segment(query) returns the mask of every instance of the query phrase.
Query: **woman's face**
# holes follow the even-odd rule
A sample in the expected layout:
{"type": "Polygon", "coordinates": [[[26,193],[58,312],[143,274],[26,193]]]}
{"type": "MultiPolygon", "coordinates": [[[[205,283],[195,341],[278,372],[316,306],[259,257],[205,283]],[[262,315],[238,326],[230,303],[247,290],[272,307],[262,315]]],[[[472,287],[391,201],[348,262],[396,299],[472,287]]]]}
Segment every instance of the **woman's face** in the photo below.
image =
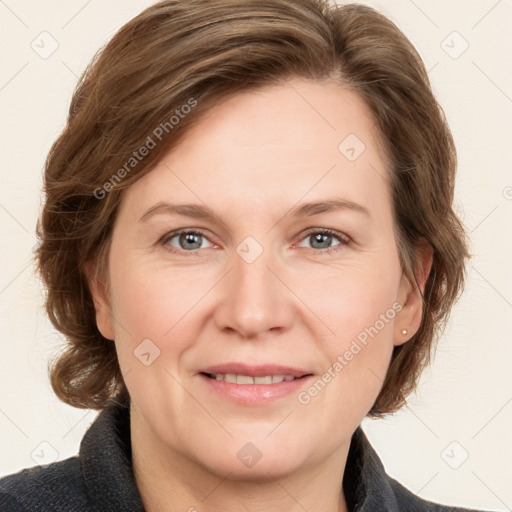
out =
{"type": "MultiPolygon", "coordinates": [[[[218,474],[254,478],[289,474],[346,454],[350,437],[375,402],[388,367],[394,345],[407,341],[419,326],[421,307],[417,294],[402,275],[395,241],[386,157],[376,142],[377,127],[366,105],[356,94],[330,82],[295,81],[240,94],[214,107],[152,171],[126,190],[115,224],[109,259],[112,317],[100,306],[97,311],[98,326],[105,337],[114,339],[119,361],[132,401],[132,429],[138,436],[134,439],[166,457],[174,456],[218,474]]],[[[102,288],[92,284],[95,299],[103,304],[102,288]]]]}

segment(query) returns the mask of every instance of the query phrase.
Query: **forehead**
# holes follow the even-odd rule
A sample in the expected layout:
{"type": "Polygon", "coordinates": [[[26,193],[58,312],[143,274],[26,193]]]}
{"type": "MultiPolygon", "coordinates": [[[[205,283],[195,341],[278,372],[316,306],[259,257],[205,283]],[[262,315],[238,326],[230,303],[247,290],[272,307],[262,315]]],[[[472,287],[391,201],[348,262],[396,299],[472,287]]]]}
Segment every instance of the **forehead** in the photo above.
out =
{"type": "Polygon", "coordinates": [[[175,155],[189,153],[190,147],[200,143],[203,151],[209,151],[214,155],[231,154],[238,149],[244,150],[248,148],[257,151],[273,150],[277,147],[284,151],[306,151],[318,149],[327,150],[330,155],[337,157],[340,152],[339,144],[350,134],[359,139],[367,146],[376,146],[380,143],[378,130],[373,116],[366,102],[354,91],[336,81],[325,81],[319,82],[296,78],[281,84],[269,86],[236,94],[224,100],[207,111],[199,121],[190,129],[174,152],[175,155]],[[220,147],[217,142],[224,142],[220,147]]]}
{"type": "Polygon", "coordinates": [[[336,193],[369,202],[386,187],[387,161],[383,151],[375,121],[367,105],[359,95],[333,82],[318,82],[296,79],[286,83],[237,94],[223,101],[206,112],[188,131],[178,145],[162,158],[152,171],[138,181],[127,190],[124,200],[145,208],[165,198],[207,203],[213,207],[217,197],[219,207],[225,206],[225,200],[228,196],[232,207],[236,204],[250,208],[266,207],[277,202],[295,202],[305,195],[307,200],[314,200],[315,196],[336,193]]]}

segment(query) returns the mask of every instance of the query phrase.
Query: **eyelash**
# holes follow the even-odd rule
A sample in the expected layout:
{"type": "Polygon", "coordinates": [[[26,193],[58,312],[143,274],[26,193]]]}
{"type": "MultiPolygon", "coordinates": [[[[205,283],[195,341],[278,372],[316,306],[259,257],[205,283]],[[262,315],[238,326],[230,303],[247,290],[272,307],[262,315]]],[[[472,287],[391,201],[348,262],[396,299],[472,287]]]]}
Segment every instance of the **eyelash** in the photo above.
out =
{"type": "MultiPolygon", "coordinates": [[[[307,231],[301,239],[301,241],[315,234],[319,234],[331,236],[339,241],[339,245],[330,248],[322,249],[309,248],[312,250],[321,254],[331,254],[350,244],[352,240],[347,235],[327,228],[321,229],[314,228],[307,231]]],[[[190,253],[194,254],[201,249],[198,249],[187,251],[168,245],[169,241],[177,236],[184,234],[198,234],[208,239],[207,235],[203,230],[186,228],[168,233],[162,237],[159,243],[172,253],[177,254],[190,253]]]]}

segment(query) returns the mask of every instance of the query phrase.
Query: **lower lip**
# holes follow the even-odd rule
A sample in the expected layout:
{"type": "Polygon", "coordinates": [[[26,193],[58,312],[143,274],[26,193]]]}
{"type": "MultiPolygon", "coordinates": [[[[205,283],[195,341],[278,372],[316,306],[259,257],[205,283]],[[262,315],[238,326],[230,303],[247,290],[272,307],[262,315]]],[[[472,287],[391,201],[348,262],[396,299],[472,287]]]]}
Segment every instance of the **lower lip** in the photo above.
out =
{"type": "Polygon", "coordinates": [[[200,373],[200,378],[215,392],[240,404],[247,405],[263,405],[275,400],[289,395],[294,393],[297,394],[310,380],[313,376],[307,376],[291,381],[283,381],[279,383],[269,384],[240,384],[232,383],[222,380],[218,380],[210,378],[200,373]]]}

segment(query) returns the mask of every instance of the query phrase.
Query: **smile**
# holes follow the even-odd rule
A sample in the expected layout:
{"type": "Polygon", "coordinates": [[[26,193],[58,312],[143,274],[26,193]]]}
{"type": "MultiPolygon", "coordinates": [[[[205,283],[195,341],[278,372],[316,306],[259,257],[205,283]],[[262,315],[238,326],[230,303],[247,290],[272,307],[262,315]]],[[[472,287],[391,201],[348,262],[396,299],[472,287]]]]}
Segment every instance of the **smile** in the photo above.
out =
{"type": "Polygon", "coordinates": [[[245,385],[249,385],[253,384],[262,385],[276,384],[285,381],[292,381],[302,377],[295,377],[291,375],[270,375],[254,377],[246,375],[234,374],[220,374],[222,373],[215,374],[203,373],[208,377],[212,379],[233,383],[245,385]]]}

